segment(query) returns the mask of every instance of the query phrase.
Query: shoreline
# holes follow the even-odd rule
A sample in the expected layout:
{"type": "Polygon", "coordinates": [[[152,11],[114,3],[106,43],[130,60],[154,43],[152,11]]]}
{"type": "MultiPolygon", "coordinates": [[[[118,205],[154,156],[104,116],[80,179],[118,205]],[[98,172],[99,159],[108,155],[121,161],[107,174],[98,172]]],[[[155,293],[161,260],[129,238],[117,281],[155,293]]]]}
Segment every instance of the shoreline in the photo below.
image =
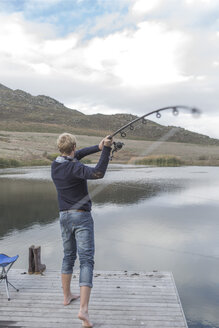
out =
{"type": "MultiPolygon", "coordinates": [[[[219,164],[211,163],[208,161],[204,162],[202,161],[190,163],[189,162],[185,163],[178,163],[175,165],[171,163],[162,163],[158,164],[154,163],[147,163],[147,160],[144,164],[140,161],[134,162],[125,161],[127,162],[121,161],[114,161],[116,162],[111,162],[108,164],[129,165],[147,167],[186,167],[191,166],[196,167],[194,166],[207,167],[219,167],[219,164]]],[[[4,159],[0,158],[0,169],[16,168],[35,167],[48,167],[51,165],[52,161],[44,161],[40,159],[39,160],[25,161],[21,161],[13,159],[4,159]],[[11,162],[12,164],[9,163],[11,162]]],[[[80,161],[86,165],[94,165],[98,162],[90,161],[85,161],[80,161]]]]}

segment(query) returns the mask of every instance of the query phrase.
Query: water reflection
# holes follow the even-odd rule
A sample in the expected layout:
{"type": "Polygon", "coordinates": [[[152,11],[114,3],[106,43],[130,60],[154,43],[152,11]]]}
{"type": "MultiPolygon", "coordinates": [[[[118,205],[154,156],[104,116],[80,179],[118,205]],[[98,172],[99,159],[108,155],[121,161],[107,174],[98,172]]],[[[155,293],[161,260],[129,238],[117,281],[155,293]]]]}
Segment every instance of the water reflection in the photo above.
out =
{"type": "MultiPolygon", "coordinates": [[[[53,221],[58,215],[57,199],[55,187],[51,181],[40,180],[16,179],[2,178],[0,181],[1,185],[0,192],[0,202],[1,220],[0,237],[3,236],[15,228],[19,230],[31,226],[36,223],[47,224],[53,221]]],[[[159,194],[165,192],[172,192],[180,187],[176,185],[177,184],[164,182],[161,184],[155,182],[136,183],[126,181],[128,182],[106,184],[102,186],[100,191],[97,187],[97,184],[93,183],[88,187],[94,204],[102,205],[105,204],[119,204],[128,205],[135,204],[148,198],[154,197],[159,194]]]]}
{"type": "Polygon", "coordinates": [[[13,229],[18,229],[18,230],[26,228],[36,223],[46,224],[52,221],[57,215],[57,211],[56,192],[51,182],[37,181],[16,180],[16,182],[11,179],[1,179],[0,182],[1,187],[0,190],[0,207],[1,217],[0,238],[13,229]]]}
{"type": "Polygon", "coordinates": [[[121,182],[109,183],[101,188],[101,192],[95,194],[95,190],[96,186],[93,184],[88,188],[92,197],[93,203],[98,205],[105,204],[117,204],[130,205],[138,203],[141,201],[154,197],[166,192],[172,192],[177,189],[180,190],[183,186],[176,183],[170,183],[164,180],[161,184],[155,181],[149,182],[131,182],[127,181],[125,182],[121,182]]]}
{"type": "Polygon", "coordinates": [[[96,243],[97,250],[96,263],[101,266],[103,259],[108,259],[104,263],[104,269],[127,269],[148,271],[153,270],[173,271],[174,276],[186,316],[193,322],[196,321],[198,328],[205,327],[206,321],[211,328],[219,326],[219,315],[218,311],[219,303],[219,278],[218,274],[219,266],[219,247],[218,240],[219,222],[217,216],[218,206],[213,208],[210,204],[196,207],[190,204],[185,207],[184,205],[172,208],[170,204],[160,205],[152,199],[146,202],[126,208],[122,207],[120,211],[118,207],[108,206],[106,213],[103,208],[95,209],[96,232],[98,237],[96,243]]]}
{"type": "MultiPolygon", "coordinates": [[[[110,170],[103,181],[90,181],[88,186],[93,197],[93,215],[95,223],[96,237],[96,249],[95,268],[102,270],[137,270],[148,271],[155,270],[172,271],[174,276],[188,323],[190,328],[219,328],[219,274],[219,222],[218,218],[219,202],[219,168],[145,168],[121,169],[117,168],[110,170]]],[[[41,180],[40,169],[36,172],[32,169],[25,169],[21,172],[11,171],[0,177],[0,208],[1,212],[0,241],[0,250],[14,256],[17,251],[20,256],[16,266],[22,268],[27,268],[28,246],[34,243],[42,246],[43,262],[47,264],[48,268],[59,270],[62,258],[62,245],[59,224],[57,217],[58,213],[55,188],[51,182],[49,169],[43,170],[41,180]]]]}

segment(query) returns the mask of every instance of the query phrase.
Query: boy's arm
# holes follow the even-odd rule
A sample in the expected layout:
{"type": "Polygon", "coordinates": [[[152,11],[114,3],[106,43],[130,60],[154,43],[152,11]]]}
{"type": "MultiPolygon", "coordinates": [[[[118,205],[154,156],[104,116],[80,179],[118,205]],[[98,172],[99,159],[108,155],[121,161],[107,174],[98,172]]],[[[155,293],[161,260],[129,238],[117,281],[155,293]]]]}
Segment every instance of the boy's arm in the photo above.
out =
{"type": "Polygon", "coordinates": [[[75,177],[83,179],[100,179],[104,177],[109,161],[111,147],[108,147],[104,146],[99,160],[97,164],[94,168],[87,166],[79,162],[73,162],[72,173],[75,177]]]}
{"type": "Polygon", "coordinates": [[[94,145],[96,146],[87,147],[79,150],[75,152],[75,156],[74,157],[79,160],[86,156],[100,151],[99,146],[100,145],[94,145]]]}

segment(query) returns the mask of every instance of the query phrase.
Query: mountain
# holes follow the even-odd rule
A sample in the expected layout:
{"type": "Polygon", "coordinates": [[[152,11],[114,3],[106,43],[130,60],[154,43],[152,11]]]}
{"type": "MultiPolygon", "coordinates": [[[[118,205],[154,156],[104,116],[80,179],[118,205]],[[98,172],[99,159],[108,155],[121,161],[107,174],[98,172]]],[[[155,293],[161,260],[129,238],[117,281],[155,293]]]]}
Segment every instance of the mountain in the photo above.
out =
{"type": "MultiPolygon", "coordinates": [[[[77,134],[103,136],[111,133],[137,117],[136,115],[126,114],[105,115],[101,114],[86,115],[75,109],[68,108],[58,101],[50,97],[43,95],[34,96],[22,90],[13,90],[1,84],[0,85],[0,130],[13,131],[51,132],[59,133],[66,131],[77,134]]],[[[177,128],[177,130],[171,137],[172,126],[163,126],[147,119],[147,124],[142,124],[133,131],[129,131],[127,136],[131,139],[152,140],[157,140],[169,133],[168,141],[192,143],[211,145],[219,145],[219,140],[200,134],[192,132],[182,128],[177,128]]]]}

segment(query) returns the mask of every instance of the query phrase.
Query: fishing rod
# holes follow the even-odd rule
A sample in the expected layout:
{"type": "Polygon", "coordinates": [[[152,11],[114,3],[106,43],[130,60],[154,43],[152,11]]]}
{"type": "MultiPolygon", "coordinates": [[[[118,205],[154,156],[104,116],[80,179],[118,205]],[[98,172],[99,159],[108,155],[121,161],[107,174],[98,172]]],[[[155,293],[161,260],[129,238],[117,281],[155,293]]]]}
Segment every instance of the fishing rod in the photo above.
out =
{"type": "MultiPolygon", "coordinates": [[[[147,120],[145,118],[153,114],[156,114],[156,118],[161,118],[161,112],[167,110],[172,109],[172,113],[175,117],[176,116],[178,115],[180,110],[183,109],[188,110],[192,115],[196,115],[197,116],[201,114],[201,111],[198,109],[193,107],[181,105],[177,105],[173,106],[170,106],[157,109],[150,112],[140,117],[138,117],[120,128],[110,135],[109,138],[111,139],[116,135],[120,133],[121,138],[125,138],[127,134],[127,131],[124,131],[129,128],[132,132],[135,128],[134,124],[139,121],[143,124],[147,124],[147,120]]],[[[116,152],[121,149],[124,145],[124,143],[122,142],[113,142],[113,146],[114,146],[110,160],[112,160],[114,152],[116,152]]]]}

